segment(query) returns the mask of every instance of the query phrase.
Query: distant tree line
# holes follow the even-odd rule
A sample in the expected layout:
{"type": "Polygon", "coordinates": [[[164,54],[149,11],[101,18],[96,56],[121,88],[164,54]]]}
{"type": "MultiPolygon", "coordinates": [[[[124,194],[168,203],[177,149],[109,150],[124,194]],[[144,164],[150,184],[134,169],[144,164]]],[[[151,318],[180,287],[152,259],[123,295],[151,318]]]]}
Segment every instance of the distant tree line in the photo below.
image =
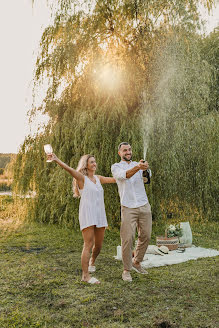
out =
{"type": "MultiPolygon", "coordinates": [[[[0,153],[0,168],[3,169],[6,167],[6,166],[10,161],[13,154],[9,153],[0,153]]],[[[1,172],[2,172],[4,171],[0,171],[1,172]]],[[[0,173],[1,174],[2,174],[4,173],[0,173]]]]}
{"type": "Polygon", "coordinates": [[[0,166],[2,166],[0,169],[0,191],[8,191],[12,189],[13,171],[13,166],[15,161],[16,155],[12,153],[6,153],[8,154],[1,153],[0,156],[0,166]]]}

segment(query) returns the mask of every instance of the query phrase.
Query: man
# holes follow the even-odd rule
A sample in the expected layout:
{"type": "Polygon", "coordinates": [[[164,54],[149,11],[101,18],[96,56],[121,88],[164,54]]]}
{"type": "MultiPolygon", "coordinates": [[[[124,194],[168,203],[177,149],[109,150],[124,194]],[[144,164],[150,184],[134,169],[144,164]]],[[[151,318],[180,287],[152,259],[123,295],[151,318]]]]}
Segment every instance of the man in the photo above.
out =
{"type": "Polygon", "coordinates": [[[121,226],[120,231],[122,250],[122,257],[124,269],[122,275],[122,280],[131,282],[132,278],[130,272],[132,268],[139,273],[143,274],[147,274],[148,272],[142,268],[140,262],[142,261],[149,243],[151,235],[152,223],[152,219],[151,210],[145,190],[143,180],[142,171],[149,169],[149,163],[142,160],[138,163],[132,161],[132,149],[128,142],[122,142],[118,147],[118,153],[121,158],[121,162],[113,164],[111,168],[113,177],[115,178],[118,186],[121,204],[121,226]],[[135,236],[136,226],[138,230],[138,238],[136,250],[134,258],[132,258],[132,249],[135,236]]]}

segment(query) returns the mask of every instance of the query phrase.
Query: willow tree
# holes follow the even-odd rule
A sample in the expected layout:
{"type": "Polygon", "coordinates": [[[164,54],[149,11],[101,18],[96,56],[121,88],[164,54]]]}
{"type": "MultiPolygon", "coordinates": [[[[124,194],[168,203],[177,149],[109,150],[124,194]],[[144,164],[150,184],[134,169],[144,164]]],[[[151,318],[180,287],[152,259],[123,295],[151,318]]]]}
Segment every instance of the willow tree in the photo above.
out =
{"type": "MultiPolygon", "coordinates": [[[[153,160],[152,169],[157,167],[162,155],[160,128],[162,124],[160,118],[163,104],[156,99],[161,85],[159,68],[170,67],[166,65],[165,54],[179,42],[184,55],[188,59],[185,64],[192,60],[191,66],[195,64],[193,51],[196,47],[196,31],[199,26],[198,6],[200,1],[183,0],[177,1],[108,0],[82,1],[59,0],[55,9],[54,23],[45,29],[41,39],[40,49],[35,68],[35,82],[34,93],[36,97],[45,79],[48,83],[46,96],[39,108],[33,107],[30,115],[40,112],[49,115],[50,121],[43,133],[39,133],[34,137],[27,137],[20,150],[15,167],[15,188],[24,192],[31,188],[36,190],[37,196],[31,204],[30,217],[46,222],[72,223],[74,227],[78,227],[77,218],[78,202],[72,199],[71,180],[64,171],[52,164],[47,165],[43,151],[43,143],[52,143],[55,152],[64,161],[75,168],[82,153],[91,153],[95,155],[101,175],[110,175],[110,165],[117,160],[117,143],[126,140],[133,145],[134,158],[138,160],[143,156],[143,131],[148,129],[146,121],[142,130],[142,114],[150,108],[153,115],[153,126],[151,144],[153,148],[149,147],[148,158],[153,160]]],[[[107,187],[105,192],[106,208],[111,226],[117,226],[119,222],[119,204],[116,186],[107,187]]],[[[167,187],[163,183],[163,175],[155,173],[155,181],[148,191],[155,215],[159,215],[161,206],[157,199],[162,196],[161,191],[167,187]]],[[[182,88],[190,86],[192,76],[188,70],[189,76],[182,88]]],[[[166,125],[173,111],[169,111],[163,120],[166,125]]],[[[203,1],[210,9],[214,1],[203,1]]],[[[188,110],[198,113],[195,105],[188,110]]],[[[200,105],[200,96],[194,92],[192,96],[197,97],[200,105]]],[[[208,106],[206,97],[203,107],[208,106]]],[[[185,107],[191,100],[186,99],[185,107]]],[[[177,103],[176,112],[181,107],[177,103]]],[[[201,59],[197,66],[201,67],[201,59]]],[[[202,85],[203,91],[206,82],[202,85]]]]}
{"type": "Polygon", "coordinates": [[[203,41],[200,36],[192,37],[189,43],[185,43],[175,35],[173,40],[166,44],[160,56],[154,63],[154,75],[156,79],[151,106],[158,110],[153,129],[154,135],[151,141],[152,157],[151,161],[155,171],[153,196],[156,203],[161,205],[156,207],[158,211],[162,209],[163,213],[170,217],[174,215],[181,218],[202,217],[206,219],[218,219],[217,204],[218,176],[217,167],[218,150],[217,142],[219,135],[219,118],[216,105],[213,109],[212,103],[215,95],[212,91],[217,88],[215,81],[215,68],[206,59],[209,54],[209,49],[203,55],[203,41]]]}

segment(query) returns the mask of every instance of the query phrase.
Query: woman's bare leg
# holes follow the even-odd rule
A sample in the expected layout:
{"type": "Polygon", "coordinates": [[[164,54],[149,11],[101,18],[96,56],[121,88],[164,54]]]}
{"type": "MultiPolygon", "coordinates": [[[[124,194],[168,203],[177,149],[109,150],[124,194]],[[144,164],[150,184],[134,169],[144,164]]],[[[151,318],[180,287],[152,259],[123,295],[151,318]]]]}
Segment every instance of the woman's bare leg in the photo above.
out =
{"type": "Polygon", "coordinates": [[[87,281],[91,278],[89,273],[88,270],[89,260],[92,247],[93,247],[95,238],[94,231],[95,226],[91,226],[82,230],[82,234],[84,242],[84,244],[81,256],[82,275],[82,281],[87,281]]]}
{"type": "Polygon", "coordinates": [[[95,262],[95,261],[101,250],[104,238],[105,228],[106,227],[98,228],[95,225],[94,227],[94,244],[92,250],[91,259],[90,257],[89,265],[90,265],[94,266],[95,262]]]}

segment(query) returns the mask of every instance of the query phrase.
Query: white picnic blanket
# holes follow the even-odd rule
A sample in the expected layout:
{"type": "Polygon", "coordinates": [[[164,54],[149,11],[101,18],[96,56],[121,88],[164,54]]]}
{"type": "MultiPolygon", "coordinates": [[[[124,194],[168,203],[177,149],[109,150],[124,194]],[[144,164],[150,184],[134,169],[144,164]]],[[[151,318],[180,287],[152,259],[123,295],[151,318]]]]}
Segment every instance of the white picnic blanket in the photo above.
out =
{"type": "MultiPolygon", "coordinates": [[[[149,254],[145,254],[143,261],[141,263],[142,267],[147,268],[158,267],[168,265],[176,264],[184,262],[191,260],[195,260],[199,258],[201,258],[219,256],[219,251],[214,249],[208,249],[200,247],[195,247],[194,245],[191,247],[185,248],[185,252],[181,253],[176,252],[178,251],[169,251],[169,253],[168,254],[163,256],[159,255],[149,254]]],[[[118,246],[117,249],[117,254],[114,259],[120,260],[122,259],[120,253],[118,246]]]]}

